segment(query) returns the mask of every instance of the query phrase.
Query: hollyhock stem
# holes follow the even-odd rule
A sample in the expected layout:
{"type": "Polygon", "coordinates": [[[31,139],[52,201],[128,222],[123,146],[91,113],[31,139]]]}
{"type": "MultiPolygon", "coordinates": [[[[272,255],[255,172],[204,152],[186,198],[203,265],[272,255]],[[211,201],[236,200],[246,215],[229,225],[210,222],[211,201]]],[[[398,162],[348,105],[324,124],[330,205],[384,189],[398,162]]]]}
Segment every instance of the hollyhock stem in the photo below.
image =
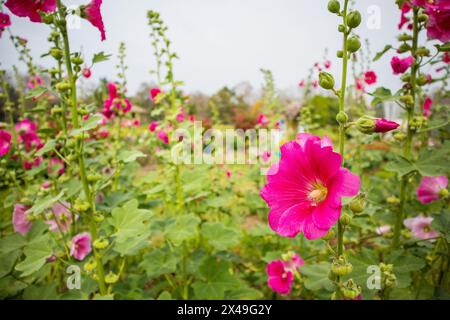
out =
{"type": "MultiPolygon", "coordinates": [[[[347,17],[348,1],[349,0],[345,0],[343,12],[342,16],[345,29],[343,43],[343,55],[342,78],[341,89],[339,97],[339,112],[344,114],[345,110],[345,105],[346,83],[347,79],[348,59],[348,35],[349,35],[346,18],[347,17]]],[[[345,123],[340,122],[339,127],[339,151],[344,162],[345,130],[345,123]]],[[[344,246],[343,241],[344,227],[340,221],[338,221],[338,240],[337,253],[340,257],[344,252],[344,246]]]]}
{"type": "MultiPolygon", "coordinates": [[[[419,34],[419,23],[418,19],[419,13],[419,7],[414,6],[413,11],[413,43],[411,52],[414,59],[414,63],[411,68],[411,82],[410,80],[411,87],[410,92],[413,99],[413,103],[407,106],[408,117],[407,118],[407,135],[404,147],[404,157],[409,160],[411,159],[412,143],[414,133],[410,125],[414,117],[414,111],[416,103],[416,90],[417,92],[416,84],[417,74],[419,70],[419,64],[417,58],[417,54],[419,34]]],[[[404,215],[404,210],[406,199],[406,190],[409,177],[406,175],[402,177],[400,192],[400,198],[399,211],[397,215],[394,228],[393,247],[396,248],[400,245],[400,237],[404,215]]]]}
{"type": "MultiPolygon", "coordinates": [[[[63,38],[64,52],[66,67],[71,89],[71,108],[72,120],[74,129],[79,129],[79,124],[77,105],[76,78],[73,73],[72,68],[70,49],[65,16],[66,14],[62,5],[61,0],[57,0],[57,4],[60,21],[59,28],[63,38]]],[[[79,169],[85,196],[90,205],[89,208],[91,212],[90,223],[90,231],[93,243],[97,238],[97,232],[94,219],[95,211],[95,205],[94,196],[91,192],[87,178],[83,152],[83,139],[77,139],[77,153],[79,169]]],[[[100,293],[102,295],[106,295],[107,291],[105,282],[105,278],[102,258],[94,248],[94,254],[97,266],[97,275],[100,293]]]]}

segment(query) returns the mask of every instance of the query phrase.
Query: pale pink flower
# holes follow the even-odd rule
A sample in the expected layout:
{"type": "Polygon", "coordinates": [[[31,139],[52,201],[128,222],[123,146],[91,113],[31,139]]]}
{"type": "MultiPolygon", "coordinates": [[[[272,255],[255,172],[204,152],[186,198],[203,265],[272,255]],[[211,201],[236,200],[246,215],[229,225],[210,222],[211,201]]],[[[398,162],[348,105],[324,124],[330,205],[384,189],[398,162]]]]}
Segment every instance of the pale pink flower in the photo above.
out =
{"type": "Polygon", "coordinates": [[[425,240],[435,238],[439,236],[439,233],[431,228],[431,224],[434,218],[430,217],[419,216],[417,217],[404,220],[404,225],[409,229],[410,229],[414,237],[416,238],[425,240]]]}
{"type": "MultiPolygon", "coordinates": [[[[61,202],[63,203],[58,203],[54,204],[51,210],[52,217],[44,222],[50,226],[49,229],[52,231],[56,231],[67,232],[72,222],[72,218],[71,214],[69,210],[70,204],[66,202],[61,202]]],[[[79,217],[75,214],[75,221],[79,217]]]]}
{"type": "Polygon", "coordinates": [[[417,190],[416,193],[418,200],[423,204],[427,204],[440,199],[444,195],[447,193],[448,179],[446,176],[441,176],[437,177],[423,177],[417,190]]]}
{"type": "Polygon", "coordinates": [[[32,226],[32,221],[28,220],[26,211],[31,207],[20,204],[15,204],[14,207],[12,222],[13,222],[14,231],[24,235],[28,233],[32,226]]]}
{"type": "Polygon", "coordinates": [[[74,257],[76,259],[80,261],[84,260],[84,259],[87,255],[91,253],[92,249],[91,242],[91,237],[89,233],[82,233],[73,237],[71,244],[70,251],[70,255],[74,257]]]}
{"type": "Polygon", "coordinates": [[[391,230],[391,226],[387,225],[384,225],[376,228],[376,233],[379,235],[384,235],[390,232],[391,230]]]}
{"type": "Polygon", "coordinates": [[[267,151],[265,151],[263,152],[261,157],[262,157],[263,162],[267,162],[265,163],[269,162],[269,161],[271,157],[271,152],[267,151]]]}
{"type": "Polygon", "coordinates": [[[341,198],[355,196],[360,190],[360,181],[359,177],[351,173],[348,169],[342,168],[342,156],[334,152],[332,147],[328,146],[328,142],[323,143],[320,138],[309,135],[309,139],[304,133],[302,142],[290,142],[282,146],[280,163],[272,166],[268,173],[268,182],[261,192],[261,196],[270,207],[269,220],[270,227],[281,236],[294,237],[301,232],[306,238],[311,240],[323,237],[337,222],[341,214],[342,205],[341,198]]]}

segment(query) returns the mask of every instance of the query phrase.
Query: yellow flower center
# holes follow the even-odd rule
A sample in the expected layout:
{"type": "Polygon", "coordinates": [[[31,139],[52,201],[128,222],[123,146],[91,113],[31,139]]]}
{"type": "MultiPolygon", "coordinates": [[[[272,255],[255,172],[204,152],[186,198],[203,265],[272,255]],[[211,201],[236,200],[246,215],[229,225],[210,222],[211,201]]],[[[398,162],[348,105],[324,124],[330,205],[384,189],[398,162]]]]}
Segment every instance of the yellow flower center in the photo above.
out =
{"type": "Polygon", "coordinates": [[[318,204],[326,199],[328,192],[327,188],[321,183],[315,183],[312,187],[308,195],[309,200],[310,200],[316,204],[318,204]]]}

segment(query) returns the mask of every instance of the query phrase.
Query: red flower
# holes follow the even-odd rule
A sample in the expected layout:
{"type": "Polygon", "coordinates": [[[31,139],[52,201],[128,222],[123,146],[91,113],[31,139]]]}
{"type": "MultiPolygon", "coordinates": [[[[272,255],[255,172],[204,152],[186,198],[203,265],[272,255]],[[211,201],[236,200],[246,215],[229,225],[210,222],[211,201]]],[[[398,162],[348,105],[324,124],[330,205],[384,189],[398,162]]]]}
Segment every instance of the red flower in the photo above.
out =
{"type": "Polygon", "coordinates": [[[20,17],[27,17],[33,22],[42,22],[42,19],[40,15],[40,12],[50,13],[56,10],[56,0],[6,0],[5,6],[14,14],[20,17]]]}
{"type": "Polygon", "coordinates": [[[365,71],[364,77],[364,81],[369,85],[375,84],[377,81],[377,76],[375,72],[370,70],[366,72],[365,71]]]}
{"type": "Polygon", "coordinates": [[[100,8],[102,4],[102,0],[92,0],[91,3],[86,6],[82,7],[82,17],[86,19],[95,27],[100,31],[101,35],[101,39],[102,41],[106,40],[106,35],[104,25],[100,8]]]}
{"type": "Polygon", "coordinates": [[[82,75],[87,79],[90,78],[92,73],[89,67],[85,66],[87,67],[84,67],[82,71],[82,75]]]}

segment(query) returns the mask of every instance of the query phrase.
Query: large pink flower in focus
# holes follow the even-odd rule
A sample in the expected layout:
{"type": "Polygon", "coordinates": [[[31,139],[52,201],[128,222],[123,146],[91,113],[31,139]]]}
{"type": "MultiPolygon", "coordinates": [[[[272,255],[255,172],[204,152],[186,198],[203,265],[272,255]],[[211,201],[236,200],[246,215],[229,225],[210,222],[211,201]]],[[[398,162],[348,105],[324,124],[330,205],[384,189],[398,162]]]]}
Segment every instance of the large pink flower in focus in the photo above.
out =
{"type": "Polygon", "coordinates": [[[31,207],[20,204],[15,204],[14,206],[12,222],[13,222],[14,231],[24,235],[28,233],[32,226],[32,222],[28,220],[26,212],[31,207]]]}
{"type": "Polygon", "coordinates": [[[322,140],[318,137],[307,134],[303,134],[298,142],[290,142],[281,147],[281,158],[280,163],[273,166],[269,169],[267,185],[261,190],[261,196],[270,207],[269,220],[270,227],[281,236],[294,237],[302,232],[309,241],[323,237],[338,220],[341,214],[342,203],[340,198],[354,196],[359,193],[360,185],[359,177],[351,173],[348,169],[342,168],[342,156],[334,152],[328,141],[322,140]]]}
{"type": "Polygon", "coordinates": [[[0,157],[2,157],[8,153],[10,149],[11,143],[11,135],[8,131],[0,130],[0,157]]]}
{"type": "Polygon", "coordinates": [[[43,22],[39,13],[41,11],[47,13],[52,12],[56,10],[56,0],[6,0],[5,6],[14,14],[20,17],[27,17],[33,22],[43,22]]]}
{"type": "Polygon", "coordinates": [[[404,225],[409,229],[410,229],[414,237],[420,239],[425,240],[435,238],[439,236],[439,233],[435,230],[431,230],[431,226],[433,219],[432,217],[417,216],[417,217],[404,220],[404,225]]]}
{"type": "Polygon", "coordinates": [[[417,198],[422,204],[427,204],[440,199],[443,195],[447,194],[448,178],[445,176],[441,176],[437,177],[423,177],[418,188],[416,192],[417,198]]]}
{"type": "Polygon", "coordinates": [[[413,0],[412,3],[425,9],[425,12],[429,17],[426,28],[427,28],[427,34],[429,39],[436,39],[444,43],[450,41],[450,1],[446,0],[413,0]]]}
{"type": "Polygon", "coordinates": [[[100,31],[101,35],[101,39],[102,41],[106,40],[106,34],[102,17],[101,10],[102,0],[92,0],[91,3],[86,6],[82,8],[82,17],[87,19],[90,23],[100,31]]]}
{"type": "Polygon", "coordinates": [[[84,260],[84,259],[92,250],[91,241],[91,237],[89,233],[83,233],[76,235],[72,240],[70,250],[70,255],[74,257],[76,259],[80,261],[84,260]]]}

